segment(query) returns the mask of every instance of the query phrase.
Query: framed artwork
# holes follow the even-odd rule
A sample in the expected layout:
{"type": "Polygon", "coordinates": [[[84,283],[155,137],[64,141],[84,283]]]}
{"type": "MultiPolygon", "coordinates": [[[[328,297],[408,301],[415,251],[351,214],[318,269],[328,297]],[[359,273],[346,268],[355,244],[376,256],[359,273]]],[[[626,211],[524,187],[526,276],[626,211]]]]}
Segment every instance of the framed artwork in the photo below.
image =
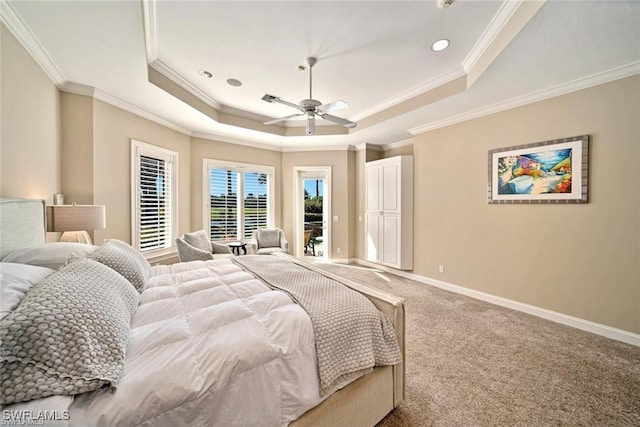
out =
{"type": "Polygon", "coordinates": [[[588,151],[589,139],[588,135],[573,137],[490,150],[488,157],[489,166],[488,187],[488,203],[497,204],[542,203],[587,203],[588,173],[588,151]]]}

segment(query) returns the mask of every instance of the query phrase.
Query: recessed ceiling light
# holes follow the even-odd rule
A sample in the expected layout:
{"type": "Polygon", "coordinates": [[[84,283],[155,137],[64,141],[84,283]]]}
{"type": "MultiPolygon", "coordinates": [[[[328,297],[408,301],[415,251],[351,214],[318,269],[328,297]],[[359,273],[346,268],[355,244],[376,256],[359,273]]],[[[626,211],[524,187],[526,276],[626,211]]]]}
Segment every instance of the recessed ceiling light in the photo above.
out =
{"type": "Polygon", "coordinates": [[[432,44],[431,49],[435,52],[439,52],[445,49],[449,46],[450,42],[449,40],[445,39],[441,39],[436,41],[432,44]]]}
{"type": "Polygon", "coordinates": [[[212,73],[203,69],[201,69],[200,71],[199,69],[199,74],[203,77],[208,78],[212,78],[212,73]]]}
{"type": "Polygon", "coordinates": [[[231,86],[235,87],[239,87],[242,86],[242,82],[236,79],[231,78],[227,80],[227,83],[231,86]]]}

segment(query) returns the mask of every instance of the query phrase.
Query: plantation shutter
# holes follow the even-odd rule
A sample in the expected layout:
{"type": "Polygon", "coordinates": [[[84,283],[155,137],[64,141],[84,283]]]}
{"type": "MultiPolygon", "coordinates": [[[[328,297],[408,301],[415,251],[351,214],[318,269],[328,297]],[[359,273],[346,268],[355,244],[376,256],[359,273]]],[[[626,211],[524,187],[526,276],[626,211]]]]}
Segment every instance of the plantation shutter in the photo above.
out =
{"type": "Polygon", "coordinates": [[[268,175],[263,173],[245,172],[243,177],[244,179],[244,228],[243,233],[245,239],[251,239],[254,231],[258,229],[267,227],[268,217],[268,202],[267,197],[268,179],[268,175]]]}
{"type": "Polygon", "coordinates": [[[138,192],[138,242],[139,248],[142,252],[170,247],[172,243],[171,225],[172,221],[172,186],[170,169],[172,168],[169,161],[151,156],[140,155],[139,162],[138,181],[139,185],[138,192]]]}
{"type": "Polygon", "coordinates": [[[270,187],[272,184],[273,168],[255,165],[241,164],[220,161],[208,160],[205,163],[205,175],[209,192],[208,210],[205,214],[205,228],[209,228],[211,240],[250,240],[256,229],[269,227],[272,222],[271,213],[270,187]]]}
{"type": "Polygon", "coordinates": [[[230,170],[217,168],[212,168],[209,173],[210,179],[210,235],[212,240],[238,240],[238,173],[230,170]]]}

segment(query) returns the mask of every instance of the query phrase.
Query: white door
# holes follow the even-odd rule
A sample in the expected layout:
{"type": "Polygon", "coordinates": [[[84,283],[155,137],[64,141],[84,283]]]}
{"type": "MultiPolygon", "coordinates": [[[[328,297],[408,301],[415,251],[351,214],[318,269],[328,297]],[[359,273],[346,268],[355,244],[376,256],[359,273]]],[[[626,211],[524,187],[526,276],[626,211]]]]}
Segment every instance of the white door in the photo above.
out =
{"type": "Polygon", "coordinates": [[[400,223],[400,219],[399,215],[385,213],[382,217],[382,223],[381,230],[383,245],[383,252],[381,257],[381,261],[386,264],[394,265],[395,266],[399,264],[399,243],[400,223]]]}
{"type": "Polygon", "coordinates": [[[366,233],[365,246],[365,256],[367,261],[376,262],[380,262],[381,258],[379,252],[381,245],[381,224],[380,220],[381,216],[379,213],[367,213],[365,216],[365,229],[366,233]]]}

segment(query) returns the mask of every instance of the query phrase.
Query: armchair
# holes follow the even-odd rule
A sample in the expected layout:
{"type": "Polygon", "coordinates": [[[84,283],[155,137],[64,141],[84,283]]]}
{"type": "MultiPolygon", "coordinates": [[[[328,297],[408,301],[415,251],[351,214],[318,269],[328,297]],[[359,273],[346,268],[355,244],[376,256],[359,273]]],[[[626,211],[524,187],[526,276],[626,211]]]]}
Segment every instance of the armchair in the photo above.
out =
{"type": "Polygon", "coordinates": [[[282,252],[289,253],[289,244],[282,229],[277,228],[272,229],[257,229],[253,234],[255,243],[252,243],[253,254],[270,254],[276,252],[282,252]]]}
{"type": "Polygon", "coordinates": [[[181,262],[200,260],[209,260],[219,258],[233,257],[231,248],[224,244],[212,242],[207,234],[204,230],[191,233],[186,233],[181,237],[176,238],[176,245],[178,250],[178,254],[181,262]]]}

